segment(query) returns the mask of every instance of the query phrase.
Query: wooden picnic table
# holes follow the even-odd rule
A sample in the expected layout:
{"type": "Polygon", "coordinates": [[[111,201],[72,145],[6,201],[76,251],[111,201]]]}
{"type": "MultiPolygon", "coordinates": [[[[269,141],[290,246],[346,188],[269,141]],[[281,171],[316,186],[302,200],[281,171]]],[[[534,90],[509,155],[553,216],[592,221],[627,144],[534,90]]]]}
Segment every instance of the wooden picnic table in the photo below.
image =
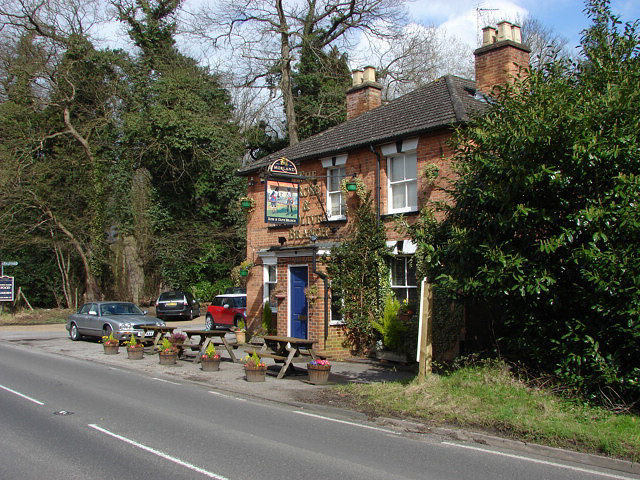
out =
{"type": "Polygon", "coordinates": [[[201,357],[206,351],[207,346],[212,343],[216,346],[223,345],[226,349],[233,363],[237,363],[238,361],[233,351],[233,345],[229,343],[225,337],[227,332],[222,330],[182,330],[187,335],[188,339],[181,347],[183,352],[187,349],[195,350],[199,351],[194,359],[194,363],[201,361],[201,357]],[[222,344],[217,344],[213,341],[215,337],[222,340],[222,344]],[[199,342],[194,342],[191,338],[195,336],[199,336],[199,342]]]}
{"type": "Polygon", "coordinates": [[[295,372],[293,362],[306,362],[317,359],[317,355],[312,347],[317,342],[313,340],[282,336],[263,336],[264,343],[260,349],[256,346],[244,349],[248,353],[256,352],[258,356],[263,357],[271,358],[278,362],[282,362],[283,364],[277,376],[278,379],[283,378],[285,374],[295,372]]]}
{"type": "Polygon", "coordinates": [[[140,326],[139,328],[143,329],[145,332],[145,342],[150,341],[151,343],[150,353],[156,353],[158,344],[163,337],[167,334],[171,334],[177,327],[164,326],[152,325],[147,325],[145,326],[140,326]],[[146,334],[148,331],[153,333],[153,337],[147,337],[146,334]]]}

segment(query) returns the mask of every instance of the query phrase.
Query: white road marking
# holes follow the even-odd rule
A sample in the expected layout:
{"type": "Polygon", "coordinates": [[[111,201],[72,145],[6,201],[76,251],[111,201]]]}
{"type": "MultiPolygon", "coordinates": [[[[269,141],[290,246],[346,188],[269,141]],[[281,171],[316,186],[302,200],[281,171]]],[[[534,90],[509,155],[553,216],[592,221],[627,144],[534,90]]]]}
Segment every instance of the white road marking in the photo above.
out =
{"type": "Polygon", "coordinates": [[[42,406],[44,403],[33,398],[16,391],[2,385],[0,385],[0,388],[12,393],[32,402],[42,406]]]}
{"type": "Polygon", "coordinates": [[[219,396],[237,401],[242,401],[246,402],[248,400],[247,399],[236,397],[229,395],[223,394],[219,392],[213,391],[209,391],[209,393],[219,396]]]}
{"type": "Polygon", "coordinates": [[[353,422],[327,417],[306,412],[302,411],[293,411],[296,413],[316,418],[330,421],[359,427],[378,431],[395,435],[400,435],[400,432],[398,432],[378,427],[371,426],[353,422]]]}
{"type": "Polygon", "coordinates": [[[506,453],[483,448],[449,442],[441,442],[441,444],[483,452],[506,457],[528,461],[534,463],[567,469],[583,473],[587,473],[610,478],[622,480],[637,480],[637,477],[630,477],[613,474],[591,469],[572,466],[554,462],[537,459],[519,455],[506,453]]]}
{"type": "Polygon", "coordinates": [[[228,480],[227,478],[208,471],[191,464],[142,444],[123,436],[116,434],[97,425],[93,424],[89,424],[88,426],[94,429],[112,437],[134,446],[148,452],[182,466],[211,478],[218,480],[228,480]]]}
{"type": "Polygon", "coordinates": [[[162,382],[169,383],[175,385],[182,385],[182,384],[177,382],[173,382],[168,380],[155,377],[151,377],[151,379],[156,380],[162,382]]]}

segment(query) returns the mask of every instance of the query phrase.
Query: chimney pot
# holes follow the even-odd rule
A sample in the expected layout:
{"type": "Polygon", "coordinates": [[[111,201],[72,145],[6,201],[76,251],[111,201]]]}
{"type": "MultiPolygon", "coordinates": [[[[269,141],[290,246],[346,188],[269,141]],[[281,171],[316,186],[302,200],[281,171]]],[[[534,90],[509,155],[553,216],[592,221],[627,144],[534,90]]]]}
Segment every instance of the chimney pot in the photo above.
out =
{"type": "Polygon", "coordinates": [[[497,29],[491,26],[488,26],[482,29],[483,35],[482,46],[484,46],[492,44],[496,42],[497,29]]]}
{"type": "Polygon", "coordinates": [[[512,40],[517,43],[522,43],[521,32],[521,27],[516,25],[512,25],[512,40]]]}
{"type": "Polygon", "coordinates": [[[363,81],[363,71],[357,69],[352,71],[352,76],[353,86],[355,86],[360,85],[363,81]]]}
{"type": "Polygon", "coordinates": [[[364,82],[370,82],[372,83],[376,81],[376,75],[375,68],[371,66],[366,66],[364,69],[364,73],[363,78],[364,82]]]}
{"type": "Polygon", "coordinates": [[[497,40],[500,41],[508,40],[512,40],[512,24],[507,21],[503,21],[498,24],[498,31],[497,40]]]}

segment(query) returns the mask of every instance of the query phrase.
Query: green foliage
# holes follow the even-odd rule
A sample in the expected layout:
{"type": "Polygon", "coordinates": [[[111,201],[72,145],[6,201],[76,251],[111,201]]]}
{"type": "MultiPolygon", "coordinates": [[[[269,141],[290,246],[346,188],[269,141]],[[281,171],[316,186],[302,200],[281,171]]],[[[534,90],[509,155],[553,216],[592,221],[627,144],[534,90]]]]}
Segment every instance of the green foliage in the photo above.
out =
{"type": "Polygon", "coordinates": [[[390,255],[386,242],[386,236],[383,225],[378,220],[372,206],[371,194],[369,191],[358,207],[349,232],[343,242],[331,250],[331,256],[327,261],[327,270],[332,280],[331,289],[343,300],[342,313],[347,333],[347,339],[353,351],[357,353],[365,353],[372,348],[375,337],[373,322],[381,316],[385,298],[390,291],[388,262],[390,255]]]}
{"type": "Polygon", "coordinates": [[[373,326],[382,336],[384,346],[393,351],[398,351],[404,346],[405,340],[405,335],[407,328],[401,320],[400,315],[403,311],[403,304],[395,297],[390,295],[385,298],[384,307],[381,318],[373,321],[373,326]]]}
{"type": "Polygon", "coordinates": [[[294,97],[294,107],[298,124],[298,133],[301,140],[346,121],[346,106],[344,98],[345,93],[351,84],[351,76],[347,61],[346,55],[339,52],[334,46],[327,54],[320,47],[315,45],[315,36],[310,37],[304,40],[299,64],[296,71],[292,73],[292,90],[294,97]]]}
{"type": "Polygon", "coordinates": [[[269,301],[265,301],[263,305],[262,316],[262,321],[261,325],[263,330],[269,334],[273,331],[272,320],[272,310],[269,301]]]}
{"type": "Polygon", "coordinates": [[[640,342],[640,255],[637,246],[640,235],[640,214],[636,206],[640,188],[640,89],[640,65],[637,23],[626,25],[623,33],[606,0],[590,1],[588,12],[594,23],[583,36],[584,62],[574,65],[562,60],[543,65],[515,86],[504,88],[488,114],[472,122],[457,138],[457,161],[461,175],[451,192],[456,204],[431,206],[447,215],[442,223],[436,222],[433,209],[426,209],[412,231],[419,244],[419,267],[452,297],[485,305],[491,317],[487,330],[494,331],[501,353],[554,373],[585,396],[599,401],[620,398],[636,402],[640,397],[640,369],[637,359],[640,342]]]}
{"type": "Polygon", "coordinates": [[[215,296],[223,293],[228,288],[232,286],[231,281],[226,278],[211,282],[207,280],[202,280],[191,286],[191,291],[195,298],[208,302],[212,300],[215,296]]]}

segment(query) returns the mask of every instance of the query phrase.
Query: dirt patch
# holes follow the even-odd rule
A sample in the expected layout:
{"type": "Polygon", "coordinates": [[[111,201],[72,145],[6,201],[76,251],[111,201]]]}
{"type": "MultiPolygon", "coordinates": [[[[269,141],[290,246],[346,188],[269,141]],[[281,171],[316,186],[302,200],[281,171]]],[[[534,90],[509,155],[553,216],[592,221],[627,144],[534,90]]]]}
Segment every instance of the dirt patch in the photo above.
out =
{"type": "Polygon", "coordinates": [[[73,313],[73,310],[67,309],[36,309],[32,310],[22,310],[12,313],[6,312],[0,315],[0,326],[33,325],[37,325],[60,324],[65,323],[68,316],[73,313]]]}

